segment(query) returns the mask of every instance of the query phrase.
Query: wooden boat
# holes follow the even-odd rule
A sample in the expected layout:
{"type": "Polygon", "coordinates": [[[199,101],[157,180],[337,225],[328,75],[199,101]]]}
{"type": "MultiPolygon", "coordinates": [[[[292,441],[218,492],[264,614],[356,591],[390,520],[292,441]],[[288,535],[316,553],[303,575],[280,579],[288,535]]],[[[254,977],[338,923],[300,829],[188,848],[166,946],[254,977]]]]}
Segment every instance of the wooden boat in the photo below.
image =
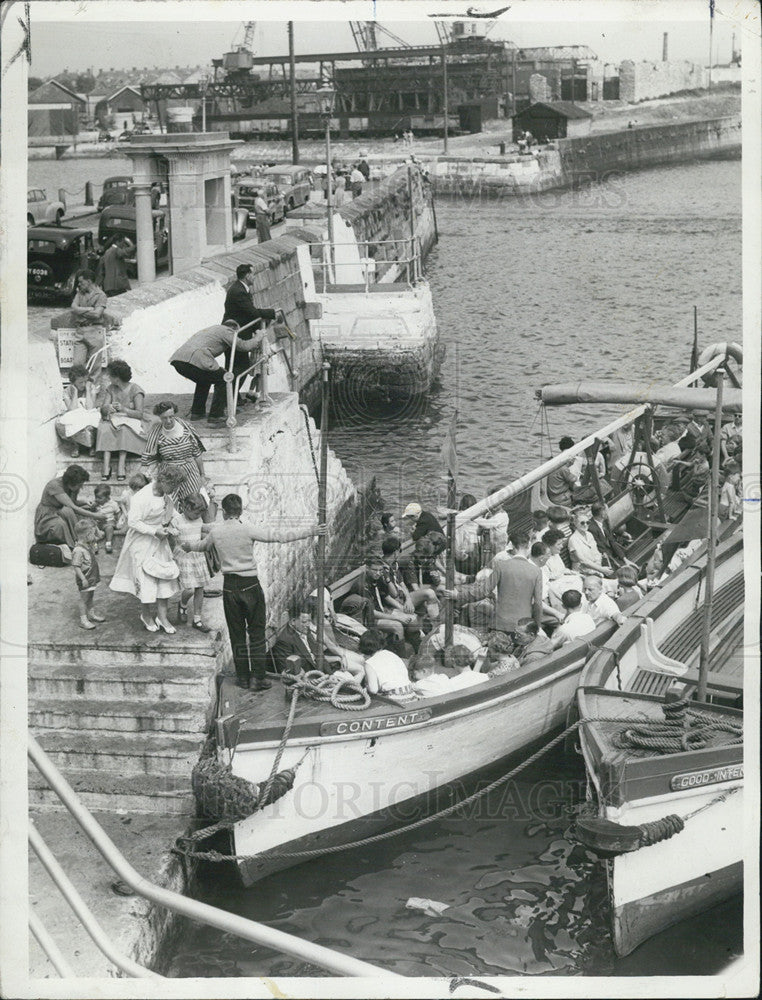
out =
{"type": "MultiPolygon", "coordinates": [[[[230,768],[233,776],[254,784],[263,782],[275,769],[289,772],[294,781],[290,791],[233,824],[229,843],[243,882],[248,886],[270,873],[347,845],[385,828],[405,825],[414,816],[452,801],[452,796],[484,772],[523,755],[565,723],[589,650],[605,645],[616,629],[614,622],[604,622],[592,633],[557,650],[527,670],[504,674],[467,689],[406,703],[390,697],[372,696],[367,707],[353,712],[300,697],[289,721],[290,698],[279,684],[263,694],[251,694],[236,688],[229,677],[222,678],[215,729],[217,762],[230,768]]],[[[638,473],[639,489],[632,489],[627,469],[609,503],[612,525],[625,524],[633,539],[627,557],[645,563],[660,538],[691,512],[687,500],[656,488],[660,518],[653,520],[657,502],[638,473]]],[[[515,528],[530,522],[532,510],[548,504],[543,490],[546,477],[565,462],[633,422],[652,418],[649,407],[640,406],[458,516],[460,521],[481,516],[490,505],[504,504],[515,528]]],[[[677,385],[690,385],[719,364],[719,358],[698,369],[677,385]]],[[[334,599],[348,592],[351,576],[330,587],[334,599]]],[[[656,462],[651,469],[653,486],[658,483],[660,471],[656,462]]]]}
{"type": "Polygon", "coordinates": [[[706,718],[706,745],[665,755],[655,734],[671,707],[665,696],[680,697],[693,694],[697,688],[696,649],[701,622],[700,593],[706,582],[706,543],[664,585],[650,594],[585,667],[577,697],[581,720],[580,739],[587,771],[597,799],[597,814],[605,825],[580,823],[578,833],[583,843],[610,856],[605,860],[614,947],[619,955],[627,955],[650,936],[740,891],[743,873],[743,743],[735,741],[743,720],[741,710],[743,661],[738,651],[743,631],[743,553],[741,532],[736,530],[718,546],[708,704],[689,703],[689,709],[706,718]],[[651,831],[671,828],[668,816],[679,816],[684,826],[662,842],[650,843],[651,831]],[[645,748],[622,746],[628,731],[647,744],[645,748]]]}
{"type": "Polygon", "coordinates": [[[636,608],[605,646],[591,657],[583,672],[577,699],[581,719],[580,740],[588,776],[597,800],[597,815],[580,817],[576,828],[581,841],[605,858],[613,941],[617,954],[627,955],[651,935],[740,891],[743,877],[743,669],[744,587],[741,521],[718,522],[717,504],[724,374],[718,374],[712,473],[707,510],[693,514],[692,532],[680,524],[670,534],[704,539],[697,550],[636,608]]]}

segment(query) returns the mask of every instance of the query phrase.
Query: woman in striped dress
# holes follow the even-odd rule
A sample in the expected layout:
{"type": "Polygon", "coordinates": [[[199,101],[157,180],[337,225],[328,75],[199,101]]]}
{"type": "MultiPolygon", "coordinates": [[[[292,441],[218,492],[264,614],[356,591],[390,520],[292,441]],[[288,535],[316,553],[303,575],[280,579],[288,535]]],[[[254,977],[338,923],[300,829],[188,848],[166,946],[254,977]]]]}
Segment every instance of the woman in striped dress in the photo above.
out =
{"type": "Polygon", "coordinates": [[[142,458],[142,470],[153,480],[160,469],[171,468],[181,471],[184,475],[181,484],[173,493],[173,500],[177,503],[186,497],[205,493],[205,476],[202,456],[205,449],[198,435],[185,421],[177,417],[177,408],[170,400],[155,405],[153,412],[159,419],[150,430],[142,458]]]}

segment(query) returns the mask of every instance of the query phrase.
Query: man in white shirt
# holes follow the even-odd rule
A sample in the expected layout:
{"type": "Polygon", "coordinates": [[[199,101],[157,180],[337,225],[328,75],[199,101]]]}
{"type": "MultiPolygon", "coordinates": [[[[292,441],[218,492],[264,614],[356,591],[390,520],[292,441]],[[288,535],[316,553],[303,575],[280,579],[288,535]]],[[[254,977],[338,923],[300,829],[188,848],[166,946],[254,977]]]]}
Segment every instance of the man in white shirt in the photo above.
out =
{"type": "Polygon", "coordinates": [[[596,626],[607,620],[613,620],[619,625],[624,624],[624,616],[615,601],[603,591],[603,580],[597,575],[589,574],[584,577],[584,593],[587,600],[587,612],[592,618],[596,626]]]}
{"type": "Polygon", "coordinates": [[[568,590],[562,596],[562,603],[567,613],[565,620],[555,631],[552,638],[553,649],[557,649],[564,644],[589,634],[595,630],[596,625],[591,615],[580,610],[582,603],[582,594],[575,590],[568,590]]]}

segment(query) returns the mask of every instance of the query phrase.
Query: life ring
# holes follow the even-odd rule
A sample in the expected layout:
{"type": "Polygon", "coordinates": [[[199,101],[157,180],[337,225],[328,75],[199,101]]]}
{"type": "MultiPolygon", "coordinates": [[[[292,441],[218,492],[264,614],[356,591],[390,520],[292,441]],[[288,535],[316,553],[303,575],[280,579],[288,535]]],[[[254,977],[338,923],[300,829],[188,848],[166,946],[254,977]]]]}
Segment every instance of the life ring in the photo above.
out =
{"type": "Polygon", "coordinates": [[[698,357],[698,362],[699,366],[703,366],[715,357],[722,356],[720,357],[730,356],[739,364],[743,364],[743,350],[741,345],[736,342],[720,342],[711,345],[704,349],[698,357]]]}

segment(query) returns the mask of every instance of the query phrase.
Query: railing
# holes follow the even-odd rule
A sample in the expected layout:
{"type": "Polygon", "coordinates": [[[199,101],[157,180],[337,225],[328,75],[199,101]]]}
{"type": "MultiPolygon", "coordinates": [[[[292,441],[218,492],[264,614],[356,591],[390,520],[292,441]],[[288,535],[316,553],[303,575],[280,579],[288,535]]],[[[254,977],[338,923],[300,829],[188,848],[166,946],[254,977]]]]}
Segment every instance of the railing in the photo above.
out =
{"type": "MultiPolygon", "coordinates": [[[[257,922],[229,913],[154,884],[139,874],[126,860],[33,737],[28,734],[28,757],[111,868],[136,894],[177,914],[241,938],[257,945],[277,951],[341,976],[403,978],[397,974],[257,922]]],[[[158,975],[119,953],[97,922],[31,823],[28,837],[31,845],[67,902],[99,948],[125,975],[136,978],[162,979],[158,975]]],[[[67,961],[30,908],[29,927],[60,975],[64,977],[73,975],[67,961]]]]}
{"type": "Polygon", "coordinates": [[[267,339],[267,329],[263,330],[256,344],[247,344],[247,351],[257,344],[261,345],[262,356],[243,371],[238,373],[234,372],[234,365],[239,335],[244,331],[262,322],[258,319],[235,330],[227,368],[224,375],[226,390],[227,413],[226,424],[229,430],[229,445],[231,453],[235,453],[237,449],[235,429],[237,425],[236,415],[241,385],[245,378],[259,371],[260,377],[258,405],[265,407],[272,402],[268,392],[268,374],[270,345],[267,339]]]}
{"type": "MultiPolygon", "coordinates": [[[[321,292],[330,291],[331,285],[340,284],[343,291],[349,284],[367,293],[371,285],[384,282],[391,271],[393,275],[392,281],[404,280],[410,287],[423,278],[422,253],[420,237],[412,236],[404,239],[392,240],[372,240],[356,243],[360,257],[359,262],[336,262],[336,249],[344,245],[324,243],[309,244],[317,290],[321,292]],[[348,281],[339,281],[337,275],[342,268],[357,276],[348,281]],[[375,256],[369,254],[372,246],[375,256]],[[320,257],[313,255],[316,250],[320,257]]],[[[345,246],[355,246],[350,243],[345,246]]]]}

